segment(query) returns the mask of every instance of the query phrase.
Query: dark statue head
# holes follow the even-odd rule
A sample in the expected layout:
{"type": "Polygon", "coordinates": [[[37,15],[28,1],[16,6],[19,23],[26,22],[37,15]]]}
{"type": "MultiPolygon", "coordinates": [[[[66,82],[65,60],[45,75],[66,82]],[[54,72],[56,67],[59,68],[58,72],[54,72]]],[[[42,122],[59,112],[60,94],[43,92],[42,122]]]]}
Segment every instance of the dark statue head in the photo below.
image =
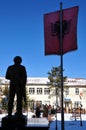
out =
{"type": "Polygon", "coordinates": [[[16,58],[15,56],[13,60],[15,64],[20,64],[22,62],[22,58],[20,56],[16,56],[16,58]]]}

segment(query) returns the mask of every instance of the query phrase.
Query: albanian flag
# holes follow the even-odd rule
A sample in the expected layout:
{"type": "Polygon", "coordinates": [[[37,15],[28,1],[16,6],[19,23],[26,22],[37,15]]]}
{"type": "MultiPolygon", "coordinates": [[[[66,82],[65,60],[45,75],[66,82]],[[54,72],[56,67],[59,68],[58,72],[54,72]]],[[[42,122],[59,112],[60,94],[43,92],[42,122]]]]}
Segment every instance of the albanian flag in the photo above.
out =
{"type": "MultiPolygon", "coordinates": [[[[79,7],[77,6],[74,7],[62,10],[62,45],[63,47],[62,54],[64,54],[70,51],[76,50],[77,48],[77,25],[78,13],[79,7]]],[[[60,11],[55,11],[57,12],[53,12],[46,14],[44,14],[44,32],[45,48],[45,55],[55,54],[60,55],[61,55],[60,46],[60,11]]]]}

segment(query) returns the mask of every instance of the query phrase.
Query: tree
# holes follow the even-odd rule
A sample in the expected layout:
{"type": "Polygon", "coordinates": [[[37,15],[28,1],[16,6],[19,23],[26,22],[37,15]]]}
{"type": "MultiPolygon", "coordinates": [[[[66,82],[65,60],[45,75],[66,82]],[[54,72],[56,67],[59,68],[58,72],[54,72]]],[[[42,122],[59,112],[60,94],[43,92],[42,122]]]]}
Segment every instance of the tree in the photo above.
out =
{"type": "Polygon", "coordinates": [[[5,85],[5,89],[4,87],[2,94],[3,93],[2,100],[1,104],[2,102],[2,109],[7,110],[8,100],[8,87],[9,86],[5,85]]]}
{"type": "MultiPolygon", "coordinates": [[[[61,101],[61,66],[57,66],[59,67],[52,67],[51,71],[48,72],[48,78],[50,82],[49,83],[51,91],[50,97],[51,96],[55,96],[56,95],[59,99],[60,103],[61,101]]],[[[63,82],[65,82],[67,78],[67,76],[64,76],[63,78],[63,82]]],[[[57,106],[58,104],[58,100],[56,104],[57,106]]],[[[64,70],[63,69],[63,71],[64,71],[64,70]]]]}
{"type": "MultiPolygon", "coordinates": [[[[2,109],[7,110],[8,104],[8,94],[9,88],[7,84],[6,83],[4,90],[3,88],[3,92],[1,93],[3,93],[3,97],[1,102],[2,106],[2,109]]],[[[30,100],[28,93],[27,87],[26,89],[26,95],[27,107],[25,101],[23,99],[23,109],[24,111],[28,109],[28,103],[30,100]]],[[[15,107],[16,103],[16,100],[14,100],[14,107],[15,107]]],[[[14,109],[15,109],[15,108],[14,108],[14,109]]]]}

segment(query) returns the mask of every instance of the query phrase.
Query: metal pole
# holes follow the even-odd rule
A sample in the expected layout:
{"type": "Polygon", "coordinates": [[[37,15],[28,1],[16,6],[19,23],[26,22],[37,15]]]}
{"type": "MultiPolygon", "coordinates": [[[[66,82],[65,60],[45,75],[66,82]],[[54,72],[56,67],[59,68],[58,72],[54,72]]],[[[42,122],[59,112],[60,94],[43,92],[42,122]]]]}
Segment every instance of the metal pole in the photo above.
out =
{"type": "Polygon", "coordinates": [[[60,4],[60,44],[61,58],[61,130],[64,130],[64,114],[63,101],[63,49],[62,36],[62,1],[60,4]]]}
{"type": "Polygon", "coordinates": [[[80,106],[80,126],[84,125],[82,123],[82,121],[81,111],[82,109],[82,103],[80,106]]]}
{"type": "Polygon", "coordinates": [[[56,112],[55,110],[56,118],[56,130],[57,130],[57,84],[56,87],[56,112]]]}

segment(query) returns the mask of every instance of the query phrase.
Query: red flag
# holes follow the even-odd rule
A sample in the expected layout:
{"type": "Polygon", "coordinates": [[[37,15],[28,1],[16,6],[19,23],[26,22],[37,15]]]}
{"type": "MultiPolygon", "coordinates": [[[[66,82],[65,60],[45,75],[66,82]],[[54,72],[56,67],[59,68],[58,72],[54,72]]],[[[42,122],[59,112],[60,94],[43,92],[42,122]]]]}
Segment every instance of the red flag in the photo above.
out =
{"type": "MultiPolygon", "coordinates": [[[[53,12],[46,14],[44,14],[44,31],[45,47],[45,55],[55,54],[59,55],[61,54],[60,49],[60,38],[59,40],[60,34],[60,11],[55,11],[57,12],[53,12]]],[[[63,54],[73,50],[76,50],[77,48],[77,25],[78,13],[79,7],[77,6],[74,7],[62,10],[62,33],[63,39],[62,37],[63,49],[63,54]]]]}

